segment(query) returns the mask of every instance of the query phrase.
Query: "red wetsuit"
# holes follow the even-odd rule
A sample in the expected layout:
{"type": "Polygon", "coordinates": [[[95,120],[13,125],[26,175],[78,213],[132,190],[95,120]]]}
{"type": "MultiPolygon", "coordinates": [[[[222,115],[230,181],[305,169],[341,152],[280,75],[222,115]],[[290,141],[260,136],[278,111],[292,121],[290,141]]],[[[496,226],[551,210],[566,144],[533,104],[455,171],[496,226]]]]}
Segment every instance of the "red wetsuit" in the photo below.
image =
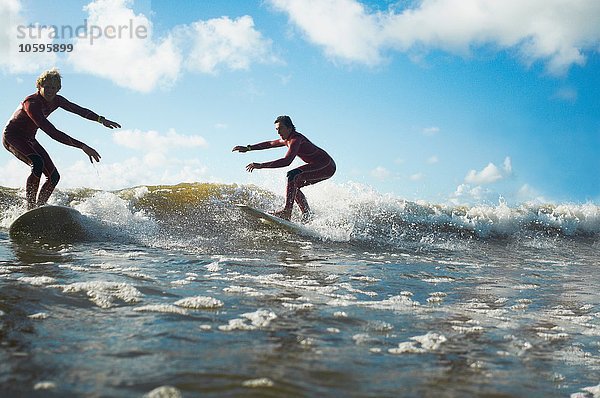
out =
{"type": "Polygon", "coordinates": [[[295,131],[290,134],[287,140],[280,139],[272,141],[268,141],[250,146],[252,150],[258,150],[284,146],[288,146],[288,150],[286,154],[283,158],[261,164],[261,168],[278,168],[290,165],[295,158],[297,156],[307,164],[301,166],[288,172],[288,182],[286,198],[286,208],[291,208],[295,199],[303,213],[309,211],[308,203],[299,188],[319,182],[329,178],[336,172],[336,166],[334,161],[328,153],[311,142],[303,135],[295,131]]]}
{"type": "Polygon", "coordinates": [[[25,163],[31,166],[33,162],[31,157],[37,155],[43,160],[43,174],[49,178],[56,169],[51,159],[45,150],[34,137],[39,127],[52,138],[66,145],[81,148],[84,144],[55,128],[46,118],[59,107],[90,120],[98,121],[99,116],[95,112],[70,102],[60,95],[56,95],[52,102],[47,102],[38,92],[25,98],[5,127],[2,140],[4,147],[25,163]]]}

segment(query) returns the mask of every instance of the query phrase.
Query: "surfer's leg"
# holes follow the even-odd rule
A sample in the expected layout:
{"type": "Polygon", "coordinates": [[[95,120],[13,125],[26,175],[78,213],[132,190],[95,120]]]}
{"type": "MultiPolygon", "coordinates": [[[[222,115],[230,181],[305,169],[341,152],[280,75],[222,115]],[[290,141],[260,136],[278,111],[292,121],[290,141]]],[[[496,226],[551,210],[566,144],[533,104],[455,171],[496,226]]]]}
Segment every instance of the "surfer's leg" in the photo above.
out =
{"type": "Polygon", "coordinates": [[[307,222],[311,219],[311,209],[305,196],[300,189],[305,186],[311,185],[329,178],[335,173],[335,165],[332,161],[328,163],[323,165],[307,164],[291,171],[296,172],[293,177],[294,184],[296,188],[295,200],[302,212],[302,221],[307,222]]]}
{"type": "Polygon", "coordinates": [[[36,142],[36,145],[34,145],[36,152],[43,160],[43,165],[42,172],[45,176],[46,180],[41,189],[37,198],[37,206],[41,206],[46,204],[54,189],[60,180],[60,176],[57,170],[50,157],[43,147],[36,142]]]}
{"type": "Polygon", "coordinates": [[[29,210],[36,207],[36,200],[41,176],[43,172],[44,163],[42,158],[36,151],[34,147],[34,141],[26,140],[13,137],[8,138],[4,135],[3,140],[3,146],[17,158],[31,167],[31,173],[27,179],[26,184],[26,193],[27,209],[29,210]]]}
{"type": "Polygon", "coordinates": [[[296,178],[296,184],[298,188],[314,184],[325,180],[331,177],[335,173],[336,169],[335,165],[332,161],[325,164],[318,165],[314,164],[307,164],[302,166],[298,168],[300,171],[296,178]]]}
{"type": "Polygon", "coordinates": [[[43,167],[44,163],[42,157],[37,154],[32,154],[28,156],[31,166],[31,173],[27,180],[26,187],[26,194],[27,206],[28,210],[32,209],[36,207],[36,202],[41,176],[43,172],[43,167]]]}
{"type": "Polygon", "coordinates": [[[308,223],[312,218],[312,213],[310,207],[306,198],[299,188],[298,188],[296,193],[295,200],[299,207],[302,213],[301,223],[308,223]]]}
{"type": "Polygon", "coordinates": [[[26,185],[26,192],[27,210],[30,210],[36,207],[36,199],[40,181],[40,177],[37,176],[33,173],[31,173],[27,180],[26,185]]]}
{"type": "Polygon", "coordinates": [[[310,208],[307,200],[304,194],[303,194],[299,188],[296,190],[295,201],[298,205],[300,209],[303,214],[306,213],[310,212],[310,208]]]}
{"type": "Polygon", "coordinates": [[[43,185],[39,193],[37,204],[39,206],[46,204],[54,189],[58,183],[60,179],[60,175],[56,169],[54,169],[54,172],[48,177],[46,181],[43,185]]]}
{"type": "Polygon", "coordinates": [[[284,208],[271,214],[289,221],[291,218],[294,200],[296,193],[298,190],[296,185],[293,180],[288,180],[286,188],[286,202],[284,208]]]}
{"type": "Polygon", "coordinates": [[[283,209],[272,214],[276,216],[287,220],[291,219],[293,204],[298,192],[297,180],[297,176],[302,173],[302,169],[298,168],[292,170],[287,173],[287,180],[288,178],[286,189],[286,203],[283,209]]]}

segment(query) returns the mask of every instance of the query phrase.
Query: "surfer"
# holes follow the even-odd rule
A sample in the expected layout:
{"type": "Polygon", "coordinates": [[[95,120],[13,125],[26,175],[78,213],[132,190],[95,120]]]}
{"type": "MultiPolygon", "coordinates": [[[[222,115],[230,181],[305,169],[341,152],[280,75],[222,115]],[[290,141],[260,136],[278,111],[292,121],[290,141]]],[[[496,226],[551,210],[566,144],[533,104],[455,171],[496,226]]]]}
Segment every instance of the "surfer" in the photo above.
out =
{"type": "Polygon", "coordinates": [[[20,160],[31,167],[31,173],[26,182],[26,197],[28,210],[46,203],[60,179],[60,175],[47,152],[35,138],[38,127],[55,140],[66,145],[82,149],[89,157],[91,162],[100,160],[100,156],[96,150],[60,131],[46,118],[59,107],[87,119],[95,121],[108,128],[122,127],[117,123],[109,120],[88,109],[82,107],[69,101],[56,93],[61,89],[61,76],[58,70],[52,69],[41,74],[36,81],[37,92],[25,98],[6,125],[3,133],[2,140],[4,147],[20,160]],[[42,174],[46,175],[46,180],[38,194],[38,190],[42,174]]]}
{"type": "Polygon", "coordinates": [[[295,199],[302,213],[302,222],[310,220],[310,209],[305,195],[301,192],[300,188],[328,179],[336,172],[335,162],[328,153],[318,147],[297,131],[290,117],[283,114],[274,121],[275,128],[281,139],[243,146],[235,146],[232,151],[247,152],[253,150],[261,150],[271,148],[287,146],[288,150],[284,158],[264,163],[251,163],[246,166],[246,171],[251,172],[256,169],[269,168],[279,168],[289,166],[297,156],[307,164],[291,170],[287,174],[286,202],[283,209],[272,214],[287,220],[291,219],[293,204],[295,199]]]}

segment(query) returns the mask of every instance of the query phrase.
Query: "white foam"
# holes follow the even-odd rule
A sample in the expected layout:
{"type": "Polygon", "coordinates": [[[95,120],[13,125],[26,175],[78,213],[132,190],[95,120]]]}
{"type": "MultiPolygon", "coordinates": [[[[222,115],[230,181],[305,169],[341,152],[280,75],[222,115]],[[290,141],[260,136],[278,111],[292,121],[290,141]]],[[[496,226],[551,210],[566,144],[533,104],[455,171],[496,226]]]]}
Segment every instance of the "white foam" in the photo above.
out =
{"type": "Polygon", "coordinates": [[[454,325],[453,324],[452,329],[462,334],[478,334],[483,333],[484,329],[483,327],[479,326],[470,326],[472,327],[464,326],[460,326],[454,325]]]}
{"type": "Polygon", "coordinates": [[[351,276],[350,279],[359,281],[372,282],[370,283],[379,282],[380,280],[380,279],[368,276],[351,276]]]}
{"type": "Polygon", "coordinates": [[[207,265],[204,267],[210,272],[217,272],[221,270],[222,268],[219,261],[215,262],[214,262],[207,265]]]}
{"type": "Polygon", "coordinates": [[[354,335],[353,334],[352,338],[355,343],[355,344],[360,345],[371,343],[377,340],[367,333],[359,333],[354,335]]]}
{"type": "Polygon", "coordinates": [[[583,393],[580,392],[571,394],[570,398],[600,398],[600,384],[599,384],[595,386],[586,387],[582,388],[583,393]]]}
{"type": "Polygon", "coordinates": [[[139,312],[152,312],[167,313],[171,313],[183,315],[187,315],[188,314],[186,310],[173,305],[165,304],[149,304],[151,305],[146,305],[134,308],[134,311],[139,312]]]}
{"type": "Polygon", "coordinates": [[[259,292],[255,289],[254,288],[234,285],[222,289],[226,292],[234,294],[240,294],[252,297],[262,296],[263,294],[259,292]]]}
{"type": "Polygon", "coordinates": [[[9,229],[10,225],[22,214],[26,212],[26,207],[18,205],[14,205],[7,208],[3,210],[2,215],[0,219],[0,227],[7,229],[9,229]]]}
{"type": "Polygon", "coordinates": [[[260,328],[269,326],[272,320],[276,319],[277,317],[275,313],[271,311],[265,310],[258,310],[258,311],[247,313],[242,314],[242,316],[250,320],[252,324],[260,328]]]}
{"type": "Polygon", "coordinates": [[[569,339],[569,335],[566,333],[548,333],[538,332],[537,335],[547,341],[558,341],[565,340],[569,339]]]}
{"type": "Polygon", "coordinates": [[[51,390],[56,389],[57,385],[55,382],[51,381],[40,381],[42,382],[37,382],[34,386],[34,390],[51,390]]]}
{"type": "Polygon", "coordinates": [[[253,330],[257,328],[252,325],[248,324],[247,324],[245,320],[239,318],[237,318],[229,320],[227,325],[221,325],[217,328],[222,331],[246,330],[253,330]]]}
{"type": "Polygon", "coordinates": [[[238,318],[230,320],[228,324],[219,326],[219,329],[223,331],[244,330],[254,330],[258,328],[265,328],[269,326],[272,320],[277,318],[276,314],[271,311],[265,310],[258,310],[254,312],[245,313],[241,315],[244,319],[238,318]],[[249,321],[250,323],[246,322],[249,321]]]}
{"type": "Polygon", "coordinates": [[[102,308],[111,308],[116,299],[130,304],[139,302],[142,295],[136,288],[126,283],[122,283],[103,281],[95,281],[93,282],[80,282],[67,285],[53,285],[63,290],[66,293],[74,293],[83,292],[88,296],[93,303],[102,308]]]}
{"type": "Polygon", "coordinates": [[[176,388],[171,386],[165,385],[167,386],[161,386],[154,389],[148,393],[144,395],[144,398],[182,398],[183,396],[180,391],[176,388]]]}
{"type": "Polygon", "coordinates": [[[17,279],[22,282],[28,283],[35,286],[39,286],[52,284],[56,282],[56,279],[52,277],[44,276],[40,276],[36,277],[21,277],[17,279]]]}
{"type": "Polygon", "coordinates": [[[151,281],[155,280],[157,279],[149,275],[139,272],[122,272],[122,275],[135,279],[151,281]]]}
{"type": "Polygon", "coordinates": [[[399,344],[398,348],[389,349],[388,352],[392,354],[415,353],[421,353],[438,350],[442,344],[446,342],[447,338],[443,335],[433,332],[429,332],[424,335],[411,337],[412,342],[403,342],[399,344]]]}
{"type": "Polygon", "coordinates": [[[242,383],[243,386],[253,388],[259,388],[270,387],[274,386],[274,382],[268,378],[264,377],[266,378],[262,378],[247,380],[242,383]]]}
{"type": "Polygon", "coordinates": [[[436,284],[439,283],[445,283],[454,282],[455,280],[454,278],[445,276],[442,276],[438,277],[434,277],[421,279],[425,282],[436,284]]]}
{"type": "Polygon", "coordinates": [[[49,317],[48,313],[43,312],[39,312],[39,313],[32,314],[28,316],[31,319],[45,319],[49,317]]]}
{"type": "Polygon", "coordinates": [[[420,306],[419,303],[405,296],[393,296],[387,299],[379,301],[362,301],[354,303],[350,303],[349,305],[353,304],[359,306],[371,308],[384,310],[399,311],[403,311],[412,310],[416,307],[420,306]]]}
{"type": "Polygon", "coordinates": [[[206,296],[196,296],[194,297],[187,297],[179,300],[174,303],[177,306],[194,309],[212,309],[221,307],[225,304],[220,300],[206,296]]]}
{"type": "MultiPolygon", "coordinates": [[[[79,203],[73,206],[82,213],[103,224],[111,227],[111,230],[99,230],[94,232],[97,234],[105,234],[124,233],[131,236],[146,238],[155,236],[159,226],[142,210],[134,212],[129,206],[129,202],[110,192],[96,192],[95,194],[79,203]]],[[[136,252],[131,255],[137,256],[136,252]]]]}

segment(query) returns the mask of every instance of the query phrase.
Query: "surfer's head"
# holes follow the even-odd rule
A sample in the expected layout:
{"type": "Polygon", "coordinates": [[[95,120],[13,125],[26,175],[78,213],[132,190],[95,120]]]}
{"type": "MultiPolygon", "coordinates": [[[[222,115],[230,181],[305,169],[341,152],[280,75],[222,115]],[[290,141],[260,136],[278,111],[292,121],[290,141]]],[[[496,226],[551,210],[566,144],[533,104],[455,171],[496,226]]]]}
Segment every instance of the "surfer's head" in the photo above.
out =
{"type": "Polygon", "coordinates": [[[284,140],[288,139],[291,133],[296,131],[295,127],[290,117],[286,115],[282,115],[277,117],[274,123],[275,124],[275,128],[280,136],[284,140]]]}
{"type": "Polygon", "coordinates": [[[42,73],[38,78],[36,82],[37,89],[44,98],[48,101],[52,101],[57,93],[61,88],[61,76],[59,72],[55,67],[42,73]]]}

